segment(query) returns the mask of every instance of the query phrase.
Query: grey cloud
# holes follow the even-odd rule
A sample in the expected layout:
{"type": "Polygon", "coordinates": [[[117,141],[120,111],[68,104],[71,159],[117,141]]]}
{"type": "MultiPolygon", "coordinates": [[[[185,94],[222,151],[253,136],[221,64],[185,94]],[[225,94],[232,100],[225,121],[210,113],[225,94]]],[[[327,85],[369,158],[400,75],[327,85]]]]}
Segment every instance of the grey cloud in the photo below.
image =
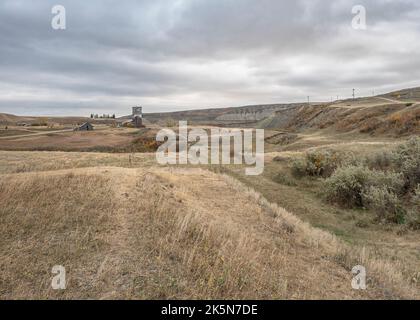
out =
{"type": "Polygon", "coordinates": [[[336,0],[307,0],[289,1],[267,0],[166,0],[149,1],[118,0],[61,0],[67,12],[67,30],[58,32],[51,28],[51,8],[57,2],[48,0],[32,2],[21,0],[5,0],[0,3],[0,112],[71,114],[107,109],[123,115],[132,103],[144,104],[149,111],[167,111],[183,107],[198,108],[257,103],[283,102],[304,100],[308,94],[326,98],[333,92],[343,96],[351,86],[358,86],[367,91],[373,88],[379,91],[407,84],[416,84],[420,74],[420,45],[415,44],[420,32],[420,4],[413,0],[374,0],[370,1],[336,0]],[[366,5],[368,17],[368,31],[351,30],[351,7],[356,4],[366,5]]]}

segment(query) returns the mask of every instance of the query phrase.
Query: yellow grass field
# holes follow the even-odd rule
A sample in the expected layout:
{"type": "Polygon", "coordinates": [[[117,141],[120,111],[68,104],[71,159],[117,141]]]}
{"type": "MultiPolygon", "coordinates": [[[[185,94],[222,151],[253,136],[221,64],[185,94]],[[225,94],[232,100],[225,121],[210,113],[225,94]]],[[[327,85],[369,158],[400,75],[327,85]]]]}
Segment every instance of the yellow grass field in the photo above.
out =
{"type": "Polygon", "coordinates": [[[130,162],[127,154],[45,152],[22,152],[0,151],[0,158],[0,241],[0,298],[19,299],[23,298],[60,299],[78,298],[119,299],[235,299],[385,299],[418,298],[418,290],[403,274],[400,262],[382,259],[369,250],[348,245],[332,234],[313,227],[285,210],[269,202],[258,193],[229,176],[197,168],[168,168],[155,166],[153,154],[134,154],[130,162]],[[353,290],[351,286],[351,267],[359,263],[366,265],[369,271],[368,291],[353,290]],[[55,265],[66,265],[68,285],[66,291],[51,290],[51,268],[55,265]]]}

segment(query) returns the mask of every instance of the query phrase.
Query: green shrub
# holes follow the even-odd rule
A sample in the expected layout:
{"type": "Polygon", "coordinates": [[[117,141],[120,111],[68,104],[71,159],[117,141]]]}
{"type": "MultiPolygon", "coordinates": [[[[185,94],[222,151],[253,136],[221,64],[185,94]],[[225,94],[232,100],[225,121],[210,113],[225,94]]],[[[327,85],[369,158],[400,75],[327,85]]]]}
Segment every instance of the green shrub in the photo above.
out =
{"type": "Polygon", "coordinates": [[[413,159],[407,159],[403,164],[401,168],[401,171],[405,178],[405,185],[407,190],[412,190],[419,182],[420,184],[420,159],[415,159],[411,158],[413,159]]]}
{"type": "Polygon", "coordinates": [[[397,194],[401,194],[404,186],[404,181],[403,176],[401,173],[391,172],[393,171],[383,172],[385,171],[372,170],[373,174],[373,181],[371,181],[371,185],[373,186],[382,187],[393,193],[397,194]]]}
{"type": "Polygon", "coordinates": [[[347,207],[363,207],[363,198],[362,196],[368,186],[372,184],[373,178],[373,171],[361,166],[340,167],[331,177],[326,180],[326,192],[327,198],[331,201],[347,207]]]}
{"type": "Polygon", "coordinates": [[[341,167],[356,166],[365,166],[366,164],[366,159],[354,154],[353,152],[345,152],[340,154],[340,162],[339,162],[341,167]]]}
{"type": "Polygon", "coordinates": [[[420,184],[418,184],[416,190],[415,188],[414,194],[412,199],[414,206],[416,206],[420,208],[420,184]]]}
{"type": "Polygon", "coordinates": [[[384,186],[380,187],[370,186],[362,195],[363,202],[365,206],[375,212],[379,221],[384,222],[396,223],[401,224],[405,222],[405,218],[406,212],[402,207],[398,198],[396,194],[384,186]]]}
{"type": "Polygon", "coordinates": [[[384,170],[388,170],[386,169],[392,168],[393,162],[393,155],[391,152],[387,151],[383,151],[381,152],[375,153],[375,154],[367,158],[367,162],[369,167],[373,169],[384,170]]]}
{"type": "Polygon", "coordinates": [[[328,151],[320,151],[316,152],[311,152],[307,154],[307,161],[308,165],[307,170],[310,175],[317,176],[321,176],[326,177],[331,176],[337,167],[339,162],[339,158],[337,153],[328,151]]]}
{"type": "Polygon", "coordinates": [[[350,208],[357,207],[367,207],[365,195],[369,192],[368,190],[372,187],[382,188],[390,193],[396,194],[400,192],[403,182],[401,174],[390,172],[385,172],[372,170],[364,166],[339,167],[332,176],[326,180],[326,190],[327,198],[331,201],[350,208]]]}
{"type": "Polygon", "coordinates": [[[412,208],[408,211],[407,218],[407,223],[409,227],[410,228],[414,230],[420,230],[420,183],[415,190],[411,201],[412,203],[412,208]]]}
{"type": "Polygon", "coordinates": [[[331,176],[336,169],[340,163],[341,158],[337,152],[325,150],[326,151],[317,151],[307,152],[304,159],[295,160],[292,164],[292,171],[293,175],[297,177],[308,176],[327,177],[331,176]]]}
{"type": "Polygon", "coordinates": [[[405,143],[400,145],[397,150],[393,152],[393,161],[396,168],[403,174],[404,178],[404,182],[406,191],[411,191],[415,189],[420,182],[420,137],[414,137],[409,140],[405,143]]]}
{"type": "Polygon", "coordinates": [[[306,160],[304,159],[294,159],[292,163],[292,168],[291,168],[293,176],[300,178],[307,175],[306,168],[307,167],[306,160]]]}

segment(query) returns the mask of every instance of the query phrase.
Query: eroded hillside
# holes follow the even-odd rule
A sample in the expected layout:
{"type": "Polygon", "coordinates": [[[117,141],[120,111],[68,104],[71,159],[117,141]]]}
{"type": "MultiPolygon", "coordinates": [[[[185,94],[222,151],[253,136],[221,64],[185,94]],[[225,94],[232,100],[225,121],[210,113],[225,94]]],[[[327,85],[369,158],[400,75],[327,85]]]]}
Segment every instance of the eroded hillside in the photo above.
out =
{"type": "Polygon", "coordinates": [[[317,105],[294,107],[278,111],[273,115],[260,121],[257,125],[259,128],[291,130],[291,131],[308,129],[333,129],[340,132],[347,132],[354,131],[360,133],[366,133],[376,135],[393,135],[397,136],[415,134],[420,134],[420,104],[405,103],[403,104],[389,104],[367,107],[360,106],[352,107],[344,107],[332,105],[317,105]]]}

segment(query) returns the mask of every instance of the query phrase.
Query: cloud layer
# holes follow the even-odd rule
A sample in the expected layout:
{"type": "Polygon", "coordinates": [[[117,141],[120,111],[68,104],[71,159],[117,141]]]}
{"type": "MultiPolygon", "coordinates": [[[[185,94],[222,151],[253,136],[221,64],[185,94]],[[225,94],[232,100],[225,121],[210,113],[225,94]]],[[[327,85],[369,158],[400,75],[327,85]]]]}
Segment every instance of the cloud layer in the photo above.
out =
{"type": "Polygon", "coordinates": [[[362,95],[420,85],[420,3],[415,0],[371,0],[367,1],[337,0],[306,0],[290,1],[268,0],[174,0],[139,1],[129,0],[61,0],[60,4],[66,8],[66,30],[53,30],[51,26],[53,1],[3,0],[0,4],[0,111],[18,114],[87,115],[92,112],[126,114],[132,105],[142,104],[147,112],[265,103],[305,101],[308,95],[313,100],[329,100],[333,97],[349,97],[353,87],[362,95]],[[351,27],[352,7],[357,4],[365,5],[367,12],[367,30],[355,30],[351,27]]]}

